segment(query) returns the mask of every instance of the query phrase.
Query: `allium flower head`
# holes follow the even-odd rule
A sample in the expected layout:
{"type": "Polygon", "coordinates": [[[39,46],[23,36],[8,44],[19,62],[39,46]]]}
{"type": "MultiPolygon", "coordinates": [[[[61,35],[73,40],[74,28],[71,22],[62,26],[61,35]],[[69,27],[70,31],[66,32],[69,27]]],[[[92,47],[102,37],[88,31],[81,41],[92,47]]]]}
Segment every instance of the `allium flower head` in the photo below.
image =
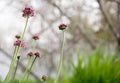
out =
{"type": "Polygon", "coordinates": [[[35,52],[34,55],[38,57],[40,57],[40,52],[35,52]]]}
{"type": "Polygon", "coordinates": [[[25,7],[25,10],[24,8],[22,16],[25,17],[29,17],[32,16],[30,17],[34,16],[34,10],[30,7],[25,7]]]}
{"type": "Polygon", "coordinates": [[[63,30],[67,28],[67,25],[65,24],[60,24],[59,26],[59,30],[63,30]]]}
{"type": "Polygon", "coordinates": [[[25,48],[26,47],[25,42],[18,39],[18,41],[17,39],[14,43],[14,46],[20,46],[20,44],[22,48],[25,48]]]}
{"type": "Polygon", "coordinates": [[[39,39],[39,35],[37,34],[33,34],[32,37],[32,39],[37,40],[39,39]]]}
{"type": "Polygon", "coordinates": [[[42,78],[43,81],[45,82],[48,78],[48,76],[47,75],[43,75],[42,78]]]}
{"type": "Polygon", "coordinates": [[[31,57],[32,56],[34,56],[34,53],[30,51],[30,53],[29,51],[27,55],[31,57]]]}

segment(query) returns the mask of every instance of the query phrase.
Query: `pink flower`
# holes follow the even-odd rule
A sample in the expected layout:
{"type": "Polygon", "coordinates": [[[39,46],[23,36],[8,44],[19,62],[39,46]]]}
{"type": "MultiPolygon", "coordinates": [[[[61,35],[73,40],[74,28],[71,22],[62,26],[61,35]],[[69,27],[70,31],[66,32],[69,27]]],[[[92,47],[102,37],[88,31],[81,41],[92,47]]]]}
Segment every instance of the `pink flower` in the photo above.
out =
{"type": "Polygon", "coordinates": [[[32,39],[37,40],[39,39],[39,35],[37,34],[33,34],[32,37],[32,39]]]}
{"type": "Polygon", "coordinates": [[[29,17],[32,16],[30,17],[34,16],[34,10],[30,7],[25,7],[25,10],[24,8],[22,16],[25,17],[29,17]]]}
{"type": "Polygon", "coordinates": [[[59,30],[63,30],[67,28],[67,25],[65,24],[60,24],[59,26],[59,30]]]}
{"type": "Polygon", "coordinates": [[[32,52],[28,52],[28,54],[27,55],[31,57],[32,56],[34,56],[34,53],[32,52]]]}
{"type": "Polygon", "coordinates": [[[17,39],[14,43],[14,46],[20,46],[21,43],[21,47],[24,48],[26,47],[25,42],[18,39],[18,41],[17,39]]]}
{"type": "Polygon", "coordinates": [[[35,52],[34,55],[38,57],[40,57],[40,52],[35,52]]]}

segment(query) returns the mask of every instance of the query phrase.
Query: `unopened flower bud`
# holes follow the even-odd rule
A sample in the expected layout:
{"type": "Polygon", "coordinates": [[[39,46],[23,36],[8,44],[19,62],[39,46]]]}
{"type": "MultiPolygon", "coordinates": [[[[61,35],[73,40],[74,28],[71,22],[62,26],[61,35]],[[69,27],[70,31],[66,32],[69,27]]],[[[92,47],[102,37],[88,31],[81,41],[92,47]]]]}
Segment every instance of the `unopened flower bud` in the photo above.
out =
{"type": "Polygon", "coordinates": [[[20,35],[16,35],[15,37],[16,39],[20,39],[22,37],[20,35]]]}
{"type": "Polygon", "coordinates": [[[20,56],[17,56],[18,61],[20,58],[20,56]]]}
{"type": "Polygon", "coordinates": [[[43,81],[45,82],[48,78],[48,76],[47,75],[43,75],[42,78],[43,81]]]}

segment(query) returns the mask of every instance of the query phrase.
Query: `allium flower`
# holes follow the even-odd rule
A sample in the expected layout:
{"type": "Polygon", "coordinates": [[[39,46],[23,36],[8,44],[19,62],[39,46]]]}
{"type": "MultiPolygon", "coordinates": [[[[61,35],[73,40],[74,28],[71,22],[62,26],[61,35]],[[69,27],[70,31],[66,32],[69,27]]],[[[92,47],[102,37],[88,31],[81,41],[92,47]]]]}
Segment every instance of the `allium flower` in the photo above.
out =
{"type": "Polygon", "coordinates": [[[25,42],[18,39],[18,41],[17,39],[14,43],[14,46],[20,46],[20,44],[22,48],[25,48],[26,47],[25,42]]]}
{"type": "Polygon", "coordinates": [[[29,17],[32,16],[30,17],[34,16],[34,10],[30,7],[25,7],[25,10],[24,8],[22,16],[25,17],[29,17]]]}
{"type": "Polygon", "coordinates": [[[32,39],[37,40],[39,39],[39,35],[37,34],[33,34],[32,37],[32,39]]]}
{"type": "Polygon", "coordinates": [[[28,54],[27,55],[31,57],[32,56],[34,56],[34,53],[32,52],[28,52],[28,54]]]}
{"type": "Polygon", "coordinates": [[[15,37],[16,39],[20,39],[22,37],[20,35],[16,35],[15,37]]]}
{"type": "Polygon", "coordinates": [[[60,24],[59,26],[59,30],[63,30],[67,28],[67,25],[65,24],[60,24]]]}
{"type": "Polygon", "coordinates": [[[35,52],[34,55],[38,57],[40,57],[40,52],[35,52]]]}
{"type": "Polygon", "coordinates": [[[48,76],[47,75],[43,75],[42,78],[43,81],[45,82],[48,78],[48,76]]]}

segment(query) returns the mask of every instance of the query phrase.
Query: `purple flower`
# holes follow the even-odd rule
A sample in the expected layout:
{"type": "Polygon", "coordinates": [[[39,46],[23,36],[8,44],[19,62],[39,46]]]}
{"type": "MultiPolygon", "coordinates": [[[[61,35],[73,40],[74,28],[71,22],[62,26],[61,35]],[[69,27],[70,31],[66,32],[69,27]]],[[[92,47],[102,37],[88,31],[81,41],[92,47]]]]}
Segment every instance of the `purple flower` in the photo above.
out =
{"type": "Polygon", "coordinates": [[[59,26],[59,30],[63,30],[67,28],[67,25],[65,24],[60,24],[59,26]]]}
{"type": "Polygon", "coordinates": [[[31,57],[32,56],[34,56],[34,53],[30,51],[30,53],[29,51],[27,55],[31,57]]]}
{"type": "Polygon", "coordinates": [[[34,55],[38,57],[40,57],[40,52],[35,52],[34,55]]]}
{"type": "Polygon", "coordinates": [[[32,39],[37,40],[39,39],[39,35],[37,34],[33,34],[32,37],[32,39]]]}
{"type": "Polygon", "coordinates": [[[25,7],[25,10],[24,8],[22,16],[25,17],[29,17],[32,16],[30,17],[34,16],[34,10],[30,7],[25,7]]]}
{"type": "Polygon", "coordinates": [[[14,43],[14,46],[20,46],[20,44],[22,48],[25,48],[26,47],[25,42],[18,39],[18,41],[17,39],[14,43]]]}

